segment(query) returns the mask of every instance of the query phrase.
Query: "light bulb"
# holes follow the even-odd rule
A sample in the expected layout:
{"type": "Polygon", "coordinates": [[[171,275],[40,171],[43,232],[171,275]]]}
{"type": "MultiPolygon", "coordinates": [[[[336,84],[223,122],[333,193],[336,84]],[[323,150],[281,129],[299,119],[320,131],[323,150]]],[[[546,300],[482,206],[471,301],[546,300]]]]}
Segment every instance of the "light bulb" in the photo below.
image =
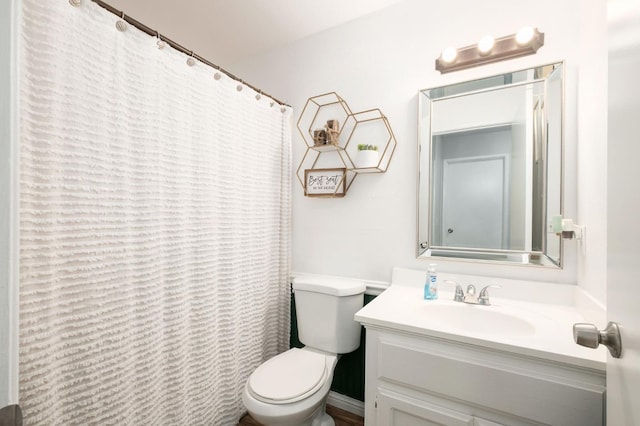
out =
{"type": "Polygon", "coordinates": [[[524,26],[526,27],[523,27],[517,32],[516,37],[516,41],[518,45],[523,46],[528,44],[533,39],[534,35],[534,30],[533,28],[529,26],[524,26]]]}
{"type": "Polygon", "coordinates": [[[484,55],[488,54],[492,49],[495,43],[495,41],[493,37],[489,35],[486,35],[479,40],[478,45],[478,49],[481,54],[484,55]]]}
{"type": "Polygon", "coordinates": [[[446,47],[441,54],[441,58],[443,62],[448,63],[452,63],[456,60],[457,56],[457,51],[455,48],[451,47],[446,47]]]}

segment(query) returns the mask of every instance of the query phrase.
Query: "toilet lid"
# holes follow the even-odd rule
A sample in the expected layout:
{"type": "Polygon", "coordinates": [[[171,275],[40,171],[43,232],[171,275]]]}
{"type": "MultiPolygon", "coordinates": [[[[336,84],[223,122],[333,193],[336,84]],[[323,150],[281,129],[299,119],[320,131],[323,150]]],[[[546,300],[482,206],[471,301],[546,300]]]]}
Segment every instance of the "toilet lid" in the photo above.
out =
{"type": "Polygon", "coordinates": [[[301,400],[316,392],[324,383],[327,372],[325,356],[321,354],[294,348],[288,351],[276,356],[259,366],[249,378],[249,387],[251,392],[256,398],[265,402],[276,404],[290,403],[301,400]]]}

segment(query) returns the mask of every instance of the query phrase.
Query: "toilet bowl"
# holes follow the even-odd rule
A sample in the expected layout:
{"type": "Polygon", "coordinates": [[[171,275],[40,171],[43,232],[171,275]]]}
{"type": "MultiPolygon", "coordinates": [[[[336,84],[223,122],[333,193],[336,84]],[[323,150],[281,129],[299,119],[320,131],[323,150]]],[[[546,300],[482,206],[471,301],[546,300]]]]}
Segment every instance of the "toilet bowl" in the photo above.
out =
{"type": "Polygon", "coordinates": [[[333,378],[333,373],[339,354],[352,352],[359,347],[361,327],[354,319],[355,313],[363,306],[365,283],[361,280],[316,276],[297,276],[292,283],[295,301],[299,340],[306,345],[303,349],[293,348],[268,360],[257,368],[247,380],[243,393],[243,401],[246,409],[253,418],[266,426],[334,426],[334,421],[325,411],[325,405],[333,378]]]}
{"type": "Polygon", "coordinates": [[[337,360],[336,355],[322,353],[308,348],[294,348],[267,361],[256,369],[247,382],[243,394],[243,402],[247,410],[255,420],[266,426],[334,426],[334,421],[325,413],[325,405],[333,377],[333,373],[337,360]]]}

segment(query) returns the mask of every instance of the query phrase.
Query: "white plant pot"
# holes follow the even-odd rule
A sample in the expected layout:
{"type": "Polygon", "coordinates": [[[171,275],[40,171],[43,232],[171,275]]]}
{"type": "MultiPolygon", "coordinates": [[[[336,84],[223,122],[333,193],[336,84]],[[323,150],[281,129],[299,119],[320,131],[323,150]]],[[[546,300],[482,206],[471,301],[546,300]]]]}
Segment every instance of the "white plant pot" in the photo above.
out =
{"type": "Polygon", "coordinates": [[[355,164],[357,168],[366,168],[377,167],[379,163],[380,159],[379,152],[372,150],[362,150],[357,152],[355,164]]]}

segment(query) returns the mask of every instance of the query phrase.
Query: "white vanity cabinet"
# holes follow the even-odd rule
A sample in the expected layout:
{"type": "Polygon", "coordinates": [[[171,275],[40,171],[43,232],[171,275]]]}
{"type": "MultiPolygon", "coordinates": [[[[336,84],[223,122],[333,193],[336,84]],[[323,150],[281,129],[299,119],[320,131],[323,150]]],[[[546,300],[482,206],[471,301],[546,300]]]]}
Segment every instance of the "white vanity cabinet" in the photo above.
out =
{"type": "Polygon", "coordinates": [[[558,362],[422,334],[368,324],[363,320],[367,333],[366,354],[365,426],[415,426],[438,425],[455,426],[538,425],[579,426],[603,425],[605,385],[605,373],[600,370],[558,362]]]}

